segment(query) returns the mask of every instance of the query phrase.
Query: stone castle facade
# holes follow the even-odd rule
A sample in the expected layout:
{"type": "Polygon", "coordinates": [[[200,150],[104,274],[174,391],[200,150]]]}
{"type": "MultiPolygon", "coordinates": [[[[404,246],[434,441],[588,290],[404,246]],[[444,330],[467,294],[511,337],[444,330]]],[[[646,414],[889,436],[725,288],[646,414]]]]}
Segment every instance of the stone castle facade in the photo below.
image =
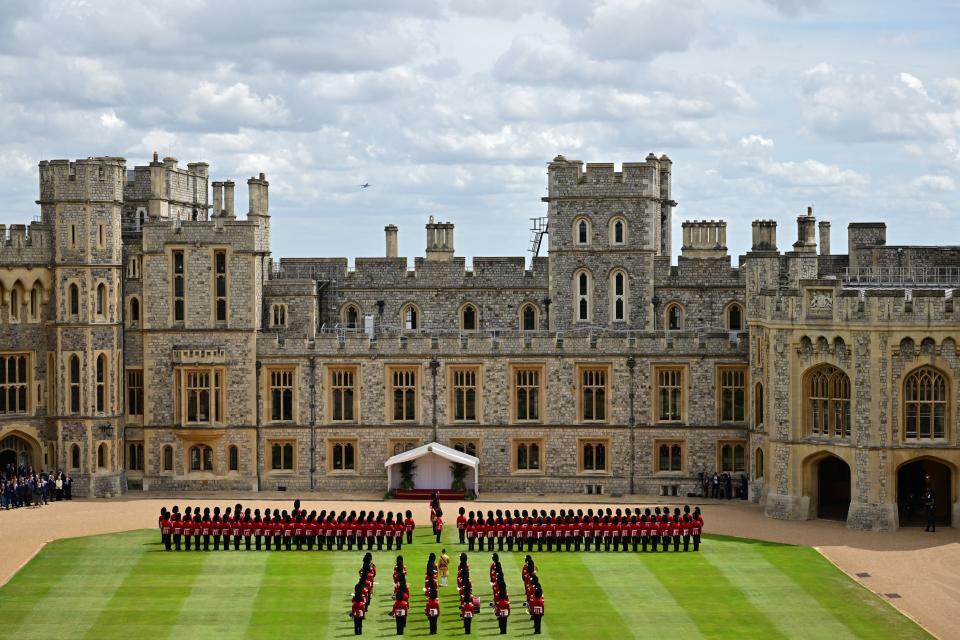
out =
{"type": "Polygon", "coordinates": [[[233,182],[210,181],[209,165],[166,158],[128,170],[124,159],[108,157],[40,162],[40,220],[0,230],[0,461],[70,470],[78,495],[115,495],[128,491],[274,490],[378,491],[386,488],[385,460],[399,452],[434,440],[477,455],[483,491],[678,494],[699,490],[699,472],[725,471],[748,480],[750,497],[778,518],[840,517],[859,528],[894,529],[910,518],[917,492],[933,487],[943,519],[960,523],[957,322],[951,294],[960,281],[960,247],[889,247],[883,223],[850,224],[847,255],[831,253],[829,224],[808,213],[798,218],[797,242],[780,253],[775,221],[754,221],[752,250],[732,267],[722,221],[684,222],[680,257],[672,264],[672,162],[652,154],[640,163],[586,164],[559,156],[548,165],[547,217],[536,224],[533,244],[547,243],[547,256],[474,258],[471,269],[454,251],[454,224],[429,220],[426,251],[411,270],[397,251],[397,227],[387,226],[385,257],[284,259],[271,256],[268,184],[263,174],[248,180],[248,213],[237,217],[233,182]]]}

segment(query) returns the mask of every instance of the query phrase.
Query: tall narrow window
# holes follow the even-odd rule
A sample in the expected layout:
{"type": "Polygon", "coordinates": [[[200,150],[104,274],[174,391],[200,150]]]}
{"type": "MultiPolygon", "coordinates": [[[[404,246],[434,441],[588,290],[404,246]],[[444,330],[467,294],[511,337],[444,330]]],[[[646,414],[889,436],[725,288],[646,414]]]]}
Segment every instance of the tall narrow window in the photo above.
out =
{"type": "Polygon", "coordinates": [[[270,408],[272,421],[292,421],[294,409],[294,369],[277,369],[269,371],[270,381],[270,408]]]}
{"type": "Polygon", "coordinates": [[[105,284],[99,283],[96,289],[96,314],[103,317],[106,313],[107,304],[106,300],[107,296],[107,289],[105,284]]]}
{"type": "Polygon", "coordinates": [[[128,445],[127,469],[131,471],[144,471],[144,446],[142,442],[129,442],[128,445]]]}
{"type": "Polygon", "coordinates": [[[81,410],[81,388],[80,377],[81,373],[80,360],[77,355],[72,355],[69,361],[69,383],[70,413],[75,414],[79,414],[81,410]]]}
{"type": "Polygon", "coordinates": [[[30,319],[34,321],[38,320],[40,315],[40,299],[41,291],[39,283],[35,285],[31,290],[29,300],[29,309],[30,319]]]}
{"type": "Polygon", "coordinates": [[[271,326],[278,327],[285,327],[287,323],[287,304],[273,304],[271,308],[271,326]]]}
{"type": "Polygon", "coordinates": [[[293,470],[294,466],[294,448],[292,443],[274,443],[271,448],[271,466],[272,470],[293,470]]]}
{"type": "Polygon", "coordinates": [[[72,469],[79,469],[81,465],[81,456],[80,447],[75,444],[71,446],[71,452],[70,463],[72,469]]]}
{"type": "Polygon", "coordinates": [[[537,329],[537,308],[532,304],[525,304],[521,310],[521,330],[526,331],[533,331],[537,329]]]}
{"type": "Polygon", "coordinates": [[[174,250],[172,254],[173,268],[172,266],[173,292],[173,318],[174,322],[181,323],[185,321],[185,259],[183,250],[174,250]]]}
{"type": "Polygon", "coordinates": [[[75,284],[71,284],[69,287],[69,314],[74,317],[79,316],[79,287],[75,284]]]}
{"type": "Polygon", "coordinates": [[[585,368],[580,371],[581,383],[581,406],[582,420],[586,422],[600,422],[606,420],[607,385],[607,370],[603,368],[585,368]]]}
{"type": "Polygon", "coordinates": [[[762,448],[757,448],[755,452],[754,471],[754,476],[756,479],[760,479],[764,477],[764,456],[762,448]]]}
{"type": "Polygon", "coordinates": [[[349,305],[344,309],[343,322],[347,328],[361,328],[360,312],[359,308],[353,305],[349,305]]]}
{"type": "Polygon", "coordinates": [[[232,471],[234,472],[239,470],[239,451],[237,446],[232,445],[228,447],[228,471],[232,471]]]}
{"type": "Polygon", "coordinates": [[[14,285],[10,293],[10,320],[16,322],[20,320],[20,307],[21,305],[18,285],[14,285]]]}
{"type": "Polygon", "coordinates": [[[944,376],[937,370],[930,367],[924,367],[909,374],[904,383],[905,438],[909,440],[930,439],[943,439],[946,435],[947,407],[947,385],[944,376]]]}
{"type": "Polygon", "coordinates": [[[604,441],[586,441],[581,444],[581,469],[584,471],[606,471],[607,467],[606,463],[607,443],[604,441]]]}
{"type": "Polygon", "coordinates": [[[590,277],[587,272],[581,271],[575,275],[574,283],[576,295],[576,317],[578,321],[586,321],[590,319],[591,306],[590,293],[590,277]]]}
{"type": "Polygon", "coordinates": [[[335,422],[349,422],[355,420],[355,368],[343,368],[341,369],[330,369],[330,376],[331,402],[332,407],[331,420],[335,422]]]}
{"type": "Polygon", "coordinates": [[[97,248],[103,248],[105,240],[104,225],[99,223],[97,226],[97,248]]]}
{"type": "Polygon", "coordinates": [[[103,469],[107,467],[108,455],[107,450],[107,446],[105,443],[101,443],[98,447],[97,452],[97,465],[98,469],[103,469]]]}
{"type": "Polygon", "coordinates": [[[719,370],[720,382],[720,422],[745,422],[745,388],[746,368],[736,367],[738,368],[723,368],[719,370]]]}
{"type": "Polygon", "coordinates": [[[392,421],[416,421],[416,369],[409,369],[395,369],[391,371],[392,385],[392,421]]]}
{"type": "Polygon", "coordinates": [[[537,368],[518,368],[514,370],[515,384],[515,420],[520,421],[538,421],[540,417],[540,405],[541,391],[540,387],[541,369],[537,368]]]}
{"type": "Polygon", "coordinates": [[[587,220],[580,219],[575,224],[575,235],[576,243],[580,245],[587,245],[590,241],[590,226],[587,220]]]}
{"type": "Polygon", "coordinates": [[[352,442],[338,441],[330,442],[330,457],[331,459],[330,466],[333,471],[354,471],[356,468],[355,453],[355,444],[352,442]]]}
{"type": "Polygon", "coordinates": [[[227,320],[227,263],[225,251],[216,251],[214,255],[215,279],[215,309],[217,323],[225,323],[227,320]]]}
{"type": "Polygon", "coordinates": [[[143,369],[126,369],[127,387],[127,414],[131,416],[143,416],[143,369]]]}
{"type": "Polygon", "coordinates": [[[474,367],[465,368],[451,367],[453,417],[453,421],[477,421],[478,375],[478,369],[474,367]]]}
{"type": "Polygon", "coordinates": [[[682,330],[684,321],[682,307],[678,304],[672,304],[668,306],[666,313],[667,319],[667,326],[669,330],[682,330]]]}
{"type": "Polygon", "coordinates": [[[471,304],[466,304],[461,311],[461,331],[473,331],[477,330],[478,322],[478,313],[476,307],[471,304]]]}
{"type": "Polygon", "coordinates": [[[28,413],[28,382],[27,378],[28,368],[26,355],[6,355],[0,357],[0,414],[28,413]]]}
{"type": "Polygon", "coordinates": [[[133,328],[139,326],[140,320],[140,305],[139,298],[135,297],[132,297],[130,303],[130,324],[133,328]]]}
{"type": "Polygon", "coordinates": [[[623,245],[625,242],[625,224],[623,220],[619,219],[614,221],[612,228],[613,229],[612,238],[612,242],[616,245],[623,245]]]}
{"type": "Polygon", "coordinates": [[[612,277],[612,317],[614,321],[626,321],[626,274],[622,271],[616,271],[612,277]]]}
{"type": "Polygon", "coordinates": [[[106,393],[106,374],[107,358],[105,354],[101,354],[97,357],[96,364],[96,385],[95,389],[96,403],[96,411],[99,413],[105,413],[106,393]]]}
{"type": "Polygon", "coordinates": [[[732,304],[728,307],[727,314],[728,331],[743,331],[743,308],[738,304],[732,304]]]}
{"type": "Polygon", "coordinates": [[[755,387],[755,393],[754,397],[755,411],[754,417],[755,421],[755,426],[760,426],[764,424],[764,391],[762,383],[757,383],[755,387]]]}
{"type": "Polygon", "coordinates": [[[682,368],[662,368],[657,370],[658,393],[657,398],[657,418],[659,422],[678,422],[682,420],[682,368]]]}
{"type": "Polygon", "coordinates": [[[829,365],[821,365],[807,374],[805,387],[806,405],[806,424],[807,432],[813,435],[840,437],[849,437],[851,433],[850,420],[850,378],[841,370],[829,365]]]}
{"type": "Polygon", "coordinates": [[[169,445],[164,445],[162,452],[162,471],[167,472],[173,472],[173,447],[169,445]]]}
{"type": "Polygon", "coordinates": [[[419,329],[419,316],[417,306],[408,303],[403,309],[401,313],[401,319],[404,330],[415,330],[419,329]]]}
{"type": "Polygon", "coordinates": [[[202,368],[200,369],[178,369],[176,377],[176,391],[177,409],[176,413],[180,422],[188,424],[209,424],[222,422],[223,378],[222,370],[218,368],[202,368]]]}

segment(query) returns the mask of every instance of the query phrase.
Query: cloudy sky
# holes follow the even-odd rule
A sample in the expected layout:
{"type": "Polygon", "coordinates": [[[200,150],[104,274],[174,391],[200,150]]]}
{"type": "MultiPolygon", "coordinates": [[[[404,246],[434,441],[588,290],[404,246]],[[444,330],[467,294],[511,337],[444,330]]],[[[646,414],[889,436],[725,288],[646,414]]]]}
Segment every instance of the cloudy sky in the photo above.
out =
{"type": "MultiPolygon", "coordinates": [[[[0,223],[28,222],[36,213],[38,160],[117,154],[142,165],[154,150],[187,161],[207,160],[215,178],[239,181],[263,170],[271,183],[274,256],[382,255],[384,224],[399,224],[401,255],[423,255],[427,215],[456,222],[459,255],[524,255],[530,217],[545,215],[545,164],[558,153],[589,162],[642,161],[650,150],[673,158],[676,219],[725,218],[731,254],[749,250],[751,219],[776,218],[781,251],[795,240],[795,216],[808,205],[833,223],[835,251],[845,250],[845,227],[850,220],[886,220],[890,243],[960,243],[960,0],[715,0],[395,0],[257,1],[4,0],[0,26],[0,223]]],[[[243,192],[237,210],[247,210],[243,192]]]]}

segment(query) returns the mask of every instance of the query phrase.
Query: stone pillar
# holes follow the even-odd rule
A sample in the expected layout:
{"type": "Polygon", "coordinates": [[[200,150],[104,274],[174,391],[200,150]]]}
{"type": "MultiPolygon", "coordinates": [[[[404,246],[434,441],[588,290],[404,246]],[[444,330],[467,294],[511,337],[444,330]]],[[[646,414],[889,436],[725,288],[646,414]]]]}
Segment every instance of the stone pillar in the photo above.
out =
{"type": "Polygon", "coordinates": [[[398,226],[391,224],[385,227],[386,258],[394,258],[398,257],[398,226]]]}
{"type": "Polygon", "coordinates": [[[213,194],[212,211],[213,217],[218,217],[222,215],[223,211],[223,182],[216,181],[212,183],[213,194]]]}
{"type": "Polygon", "coordinates": [[[224,216],[230,218],[235,218],[234,203],[235,205],[234,194],[234,189],[235,185],[233,181],[227,181],[223,183],[224,195],[224,216]]]}
{"type": "Polygon", "coordinates": [[[831,226],[829,221],[821,221],[818,226],[819,226],[820,255],[830,255],[830,228],[831,226]]]}

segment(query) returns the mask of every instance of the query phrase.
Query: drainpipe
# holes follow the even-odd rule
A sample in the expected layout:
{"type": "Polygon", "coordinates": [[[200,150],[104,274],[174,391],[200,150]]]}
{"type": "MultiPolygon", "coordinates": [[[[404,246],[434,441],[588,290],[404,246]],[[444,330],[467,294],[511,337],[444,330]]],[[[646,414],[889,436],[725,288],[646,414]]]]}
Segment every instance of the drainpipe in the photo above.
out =
{"type": "Polygon", "coordinates": [[[432,377],[432,416],[433,442],[437,442],[438,436],[437,411],[437,374],[440,364],[438,360],[435,357],[430,360],[429,365],[432,377]]]}
{"type": "Polygon", "coordinates": [[[310,374],[310,383],[309,387],[310,393],[310,486],[311,491],[315,489],[316,455],[316,411],[316,367],[315,356],[310,356],[309,360],[310,374]]]}
{"type": "Polygon", "coordinates": [[[261,374],[262,362],[257,360],[255,364],[255,387],[256,409],[255,423],[256,441],[256,460],[257,482],[256,491],[261,491],[261,389],[261,374]]]}
{"type": "Polygon", "coordinates": [[[630,495],[635,493],[634,477],[635,473],[635,375],[636,360],[632,355],[627,358],[626,362],[629,372],[630,379],[629,394],[629,419],[630,441],[630,495]]]}

